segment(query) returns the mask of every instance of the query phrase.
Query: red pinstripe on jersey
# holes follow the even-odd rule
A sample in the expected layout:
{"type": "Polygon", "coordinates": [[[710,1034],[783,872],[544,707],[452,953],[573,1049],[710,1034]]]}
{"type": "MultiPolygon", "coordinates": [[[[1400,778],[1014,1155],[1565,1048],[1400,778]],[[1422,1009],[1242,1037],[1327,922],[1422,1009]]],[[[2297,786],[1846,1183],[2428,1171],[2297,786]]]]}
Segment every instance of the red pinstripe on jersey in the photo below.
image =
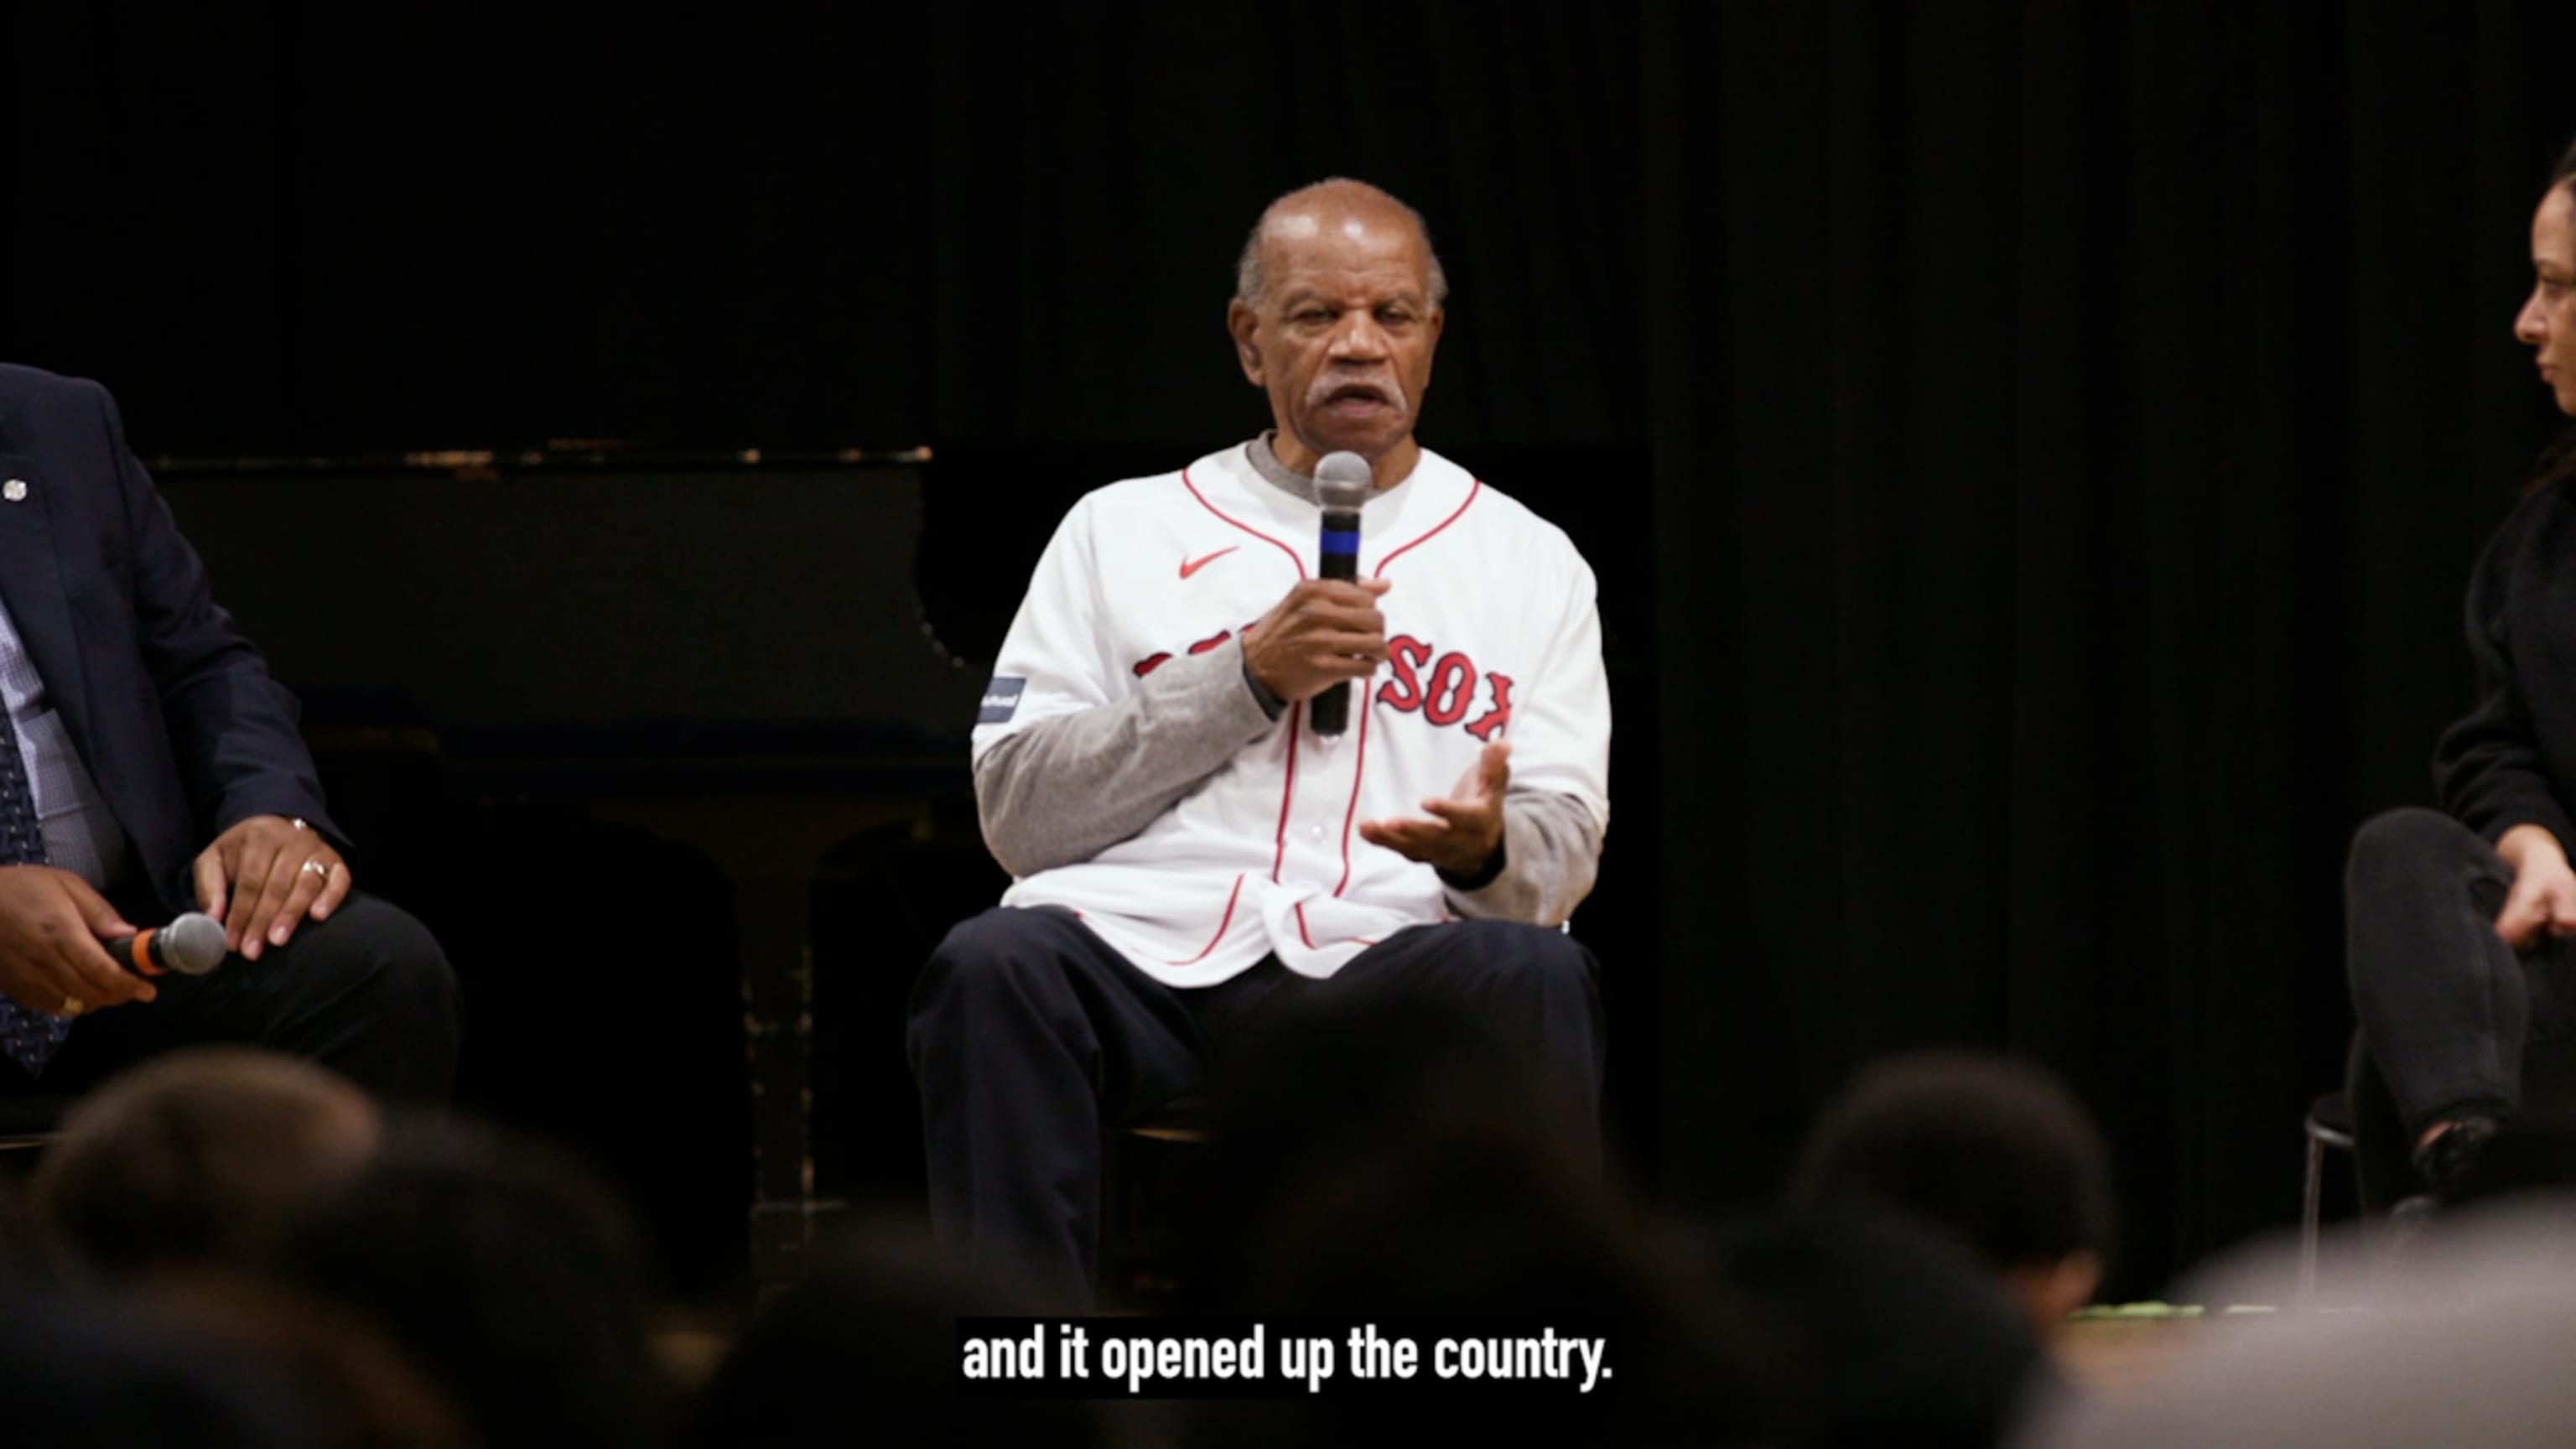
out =
{"type": "MultiPolygon", "coordinates": [[[[1364,769],[1373,699],[1362,697],[1361,726],[1341,840],[1342,871],[1333,893],[1338,898],[1346,890],[1351,873],[1350,841],[1364,769]]],[[[1281,806],[1274,837],[1273,882],[1277,883],[1284,868],[1285,836],[1293,805],[1298,743],[1304,713],[1292,702],[1288,751],[1284,774],[1281,806]]],[[[1186,467],[1180,476],[1184,487],[1199,505],[1221,521],[1282,551],[1289,559],[1302,583],[1308,576],[1302,555],[1292,546],[1218,509],[1196,486],[1186,467]]],[[[1457,521],[1481,494],[1481,479],[1472,479],[1468,496],[1439,523],[1385,555],[1371,573],[1380,578],[1397,558],[1435,537],[1457,521]]],[[[1216,934],[1197,956],[1174,965],[1187,965],[1205,957],[1222,937],[1238,901],[1242,878],[1239,874],[1216,934]]],[[[1313,949],[1301,904],[1294,909],[1302,940],[1313,949]]]]}
{"type": "MultiPolygon", "coordinates": [[[[1346,888],[1351,874],[1350,838],[1366,762],[1369,718],[1374,712],[1374,695],[1364,693],[1361,702],[1361,727],[1354,764],[1352,787],[1341,838],[1343,871],[1333,893],[1338,899],[1346,888]]],[[[1386,555],[1372,572],[1374,577],[1383,577],[1388,566],[1398,557],[1446,529],[1463,514],[1481,492],[1481,479],[1474,479],[1468,497],[1453,512],[1429,530],[1386,555]]]]}
{"type": "Polygon", "coordinates": [[[1383,577],[1386,570],[1398,557],[1432,538],[1455,522],[1472,504],[1481,493],[1481,479],[1472,479],[1469,495],[1449,516],[1420,536],[1401,546],[1384,557],[1373,571],[1374,576],[1383,577]]]}
{"type": "MultiPolygon", "coordinates": [[[[1296,763],[1298,723],[1302,712],[1290,703],[1291,729],[1280,813],[1274,841],[1273,882],[1277,882],[1284,863],[1284,840],[1292,803],[1296,763]]],[[[1180,476],[1184,487],[1199,504],[1217,518],[1235,528],[1272,545],[1288,556],[1302,583],[1308,576],[1302,556],[1291,546],[1217,509],[1196,487],[1185,468],[1180,476]]]]}
{"type": "Polygon", "coordinates": [[[1171,966],[1185,966],[1195,964],[1206,957],[1223,938],[1239,898],[1243,875],[1238,873],[1218,927],[1208,942],[1197,955],[1185,960],[1168,962],[1171,966]]]}
{"type": "Polygon", "coordinates": [[[1360,693],[1360,728],[1354,765],[1352,786],[1341,837],[1343,870],[1332,895],[1337,898],[1342,895],[1351,875],[1351,855],[1349,845],[1365,764],[1370,720],[1375,711],[1374,693],[1363,689],[1360,693]]]}
{"type": "Polygon", "coordinates": [[[1274,846],[1273,882],[1277,884],[1284,862],[1284,840],[1291,807],[1296,766],[1298,733],[1303,721],[1303,710],[1299,704],[1292,702],[1286,706],[1291,724],[1282,802],[1274,846]]]}
{"type": "Polygon", "coordinates": [[[1227,524],[1272,545],[1287,555],[1302,581],[1308,576],[1302,556],[1296,549],[1272,536],[1250,526],[1216,508],[1194,485],[1186,468],[1180,474],[1183,485],[1203,508],[1227,524]]]}

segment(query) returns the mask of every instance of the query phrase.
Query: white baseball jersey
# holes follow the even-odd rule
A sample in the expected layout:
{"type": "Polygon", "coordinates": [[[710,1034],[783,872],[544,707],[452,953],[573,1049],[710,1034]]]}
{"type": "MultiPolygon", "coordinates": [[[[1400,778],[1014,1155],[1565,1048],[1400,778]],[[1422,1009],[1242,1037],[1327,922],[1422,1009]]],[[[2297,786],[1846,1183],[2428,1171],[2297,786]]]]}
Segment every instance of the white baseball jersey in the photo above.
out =
{"type": "MultiPolygon", "coordinates": [[[[1453,794],[1489,740],[1510,740],[1512,786],[1558,791],[1582,802],[1606,831],[1610,715],[1592,572],[1561,530],[1427,449],[1410,479],[1364,505],[1359,574],[1391,582],[1382,600],[1391,656],[1372,679],[1353,682],[1348,731],[1318,737],[1300,705],[1138,834],[1089,858],[1016,880],[1004,905],[1063,905],[1150,976],[1177,987],[1214,985],[1274,953],[1287,968],[1320,978],[1399,929],[1450,919],[1436,869],[1359,838],[1362,820],[1424,817],[1423,800],[1453,794]]],[[[1010,734],[1063,714],[1118,702],[1167,659],[1224,645],[1315,572],[1321,509],[1265,481],[1239,446],[1169,474],[1110,485],[1085,496],[1064,519],[1042,557],[1004,646],[972,741],[976,758],[1010,734]]]]}

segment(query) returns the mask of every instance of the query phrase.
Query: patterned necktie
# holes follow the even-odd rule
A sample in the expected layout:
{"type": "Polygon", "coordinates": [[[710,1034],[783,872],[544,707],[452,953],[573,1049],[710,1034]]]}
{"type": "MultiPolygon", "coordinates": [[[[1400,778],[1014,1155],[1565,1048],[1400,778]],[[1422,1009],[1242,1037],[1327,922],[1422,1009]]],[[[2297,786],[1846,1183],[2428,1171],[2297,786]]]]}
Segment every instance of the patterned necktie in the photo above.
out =
{"type": "MultiPolygon", "coordinates": [[[[14,725],[4,704],[0,706],[0,867],[47,863],[47,852],[14,725]]],[[[0,1050],[33,1076],[39,1075],[71,1030],[72,1019],[25,1010],[5,995],[0,995],[0,1050]]]]}

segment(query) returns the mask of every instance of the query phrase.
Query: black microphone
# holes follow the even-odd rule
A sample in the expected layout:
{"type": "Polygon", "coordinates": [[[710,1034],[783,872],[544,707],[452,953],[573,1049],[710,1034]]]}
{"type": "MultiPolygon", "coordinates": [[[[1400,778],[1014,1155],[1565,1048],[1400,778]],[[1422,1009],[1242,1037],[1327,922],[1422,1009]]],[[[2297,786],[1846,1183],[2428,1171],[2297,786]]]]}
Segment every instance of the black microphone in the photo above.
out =
{"type": "Polygon", "coordinates": [[[136,974],[153,978],[173,971],[189,975],[205,975],[221,963],[228,951],[223,926],[208,915],[193,912],[176,917],[167,927],[145,930],[134,936],[104,941],[109,953],[136,974]]]}
{"type": "MultiPolygon", "coordinates": [[[[1357,454],[1343,451],[1326,454],[1318,463],[1313,477],[1322,513],[1318,573],[1323,580],[1356,580],[1362,507],[1375,488],[1370,464],[1357,454]]],[[[1336,736],[1347,729],[1351,688],[1347,681],[1334,684],[1311,699],[1309,709],[1310,724],[1317,735],[1336,736]]]]}

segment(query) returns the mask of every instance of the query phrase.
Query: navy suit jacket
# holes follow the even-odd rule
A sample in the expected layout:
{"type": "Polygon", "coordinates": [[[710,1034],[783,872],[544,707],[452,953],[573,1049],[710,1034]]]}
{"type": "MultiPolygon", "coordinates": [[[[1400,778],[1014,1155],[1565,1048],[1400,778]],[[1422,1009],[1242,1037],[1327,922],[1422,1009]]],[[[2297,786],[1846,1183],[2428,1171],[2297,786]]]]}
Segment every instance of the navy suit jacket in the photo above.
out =
{"type": "Polygon", "coordinates": [[[218,832],[254,814],[300,817],[338,841],[311,757],[298,730],[299,705],[212,597],[204,568],[125,440],[120,417],[109,393],[96,383],[0,363],[0,596],[72,740],[133,848],[137,869],[169,914],[195,908],[192,862],[218,832]]]}

